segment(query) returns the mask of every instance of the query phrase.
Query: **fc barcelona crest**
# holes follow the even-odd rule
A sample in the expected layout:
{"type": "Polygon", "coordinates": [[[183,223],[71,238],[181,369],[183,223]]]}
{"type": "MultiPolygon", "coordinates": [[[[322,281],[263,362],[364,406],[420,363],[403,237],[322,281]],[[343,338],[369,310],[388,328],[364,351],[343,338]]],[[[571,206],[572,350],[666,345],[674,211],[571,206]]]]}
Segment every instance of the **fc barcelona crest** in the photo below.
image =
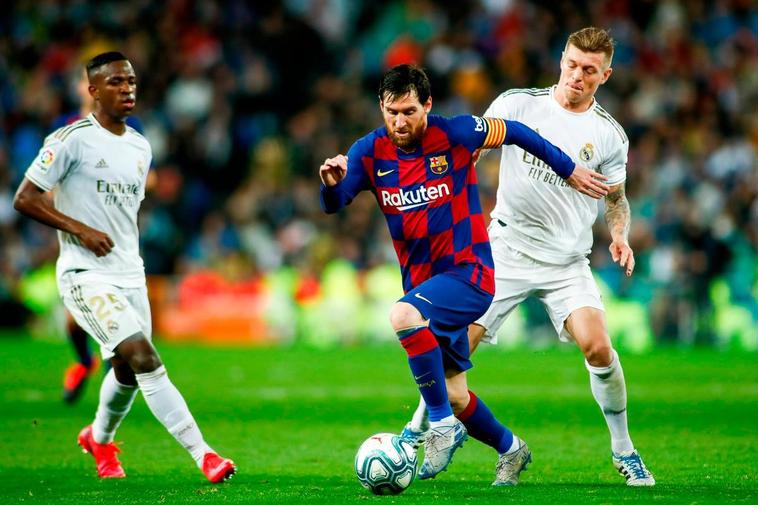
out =
{"type": "Polygon", "coordinates": [[[429,157],[429,162],[430,168],[433,173],[437,175],[445,173],[448,169],[448,163],[445,155],[429,157]]]}

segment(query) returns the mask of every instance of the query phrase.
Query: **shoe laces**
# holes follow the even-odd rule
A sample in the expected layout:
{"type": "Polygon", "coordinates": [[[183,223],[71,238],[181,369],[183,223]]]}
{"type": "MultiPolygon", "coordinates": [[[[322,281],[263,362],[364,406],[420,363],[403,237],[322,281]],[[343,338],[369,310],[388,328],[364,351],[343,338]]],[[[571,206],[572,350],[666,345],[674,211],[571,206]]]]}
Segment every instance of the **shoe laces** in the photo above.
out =
{"type": "Polygon", "coordinates": [[[427,433],[425,442],[427,451],[434,450],[440,451],[448,449],[455,444],[460,430],[458,424],[456,423],[451,425],[444,425],[433,428],[431,428],[427,433]]]}
{"type": "Polygon", "coordinates": [[[117,455],[120,451],[116,444],[111,442],[107,444],[98,444],[99,446],[97,452],[99,457],[101,457],[105,461],[117,461],[117,455]]]}
{"type": "Polygon", "coordinates": [[[439,451],[445,448],[447,441],[448,433],[445,431],[437,429],[431,429],[427,436],[426,443],[426,449],[427,453],[434,451],[439,451]]]}
{"type": "Polygon", "coordinates": [[[511,467],[515,467],[517,462],[519,453],[521,450],[520,448],[513,453],[507,454],[503,454],[498,460],[496,467],[496,473],[500,474],[500,473],[510,469],[511,467]]]}
{"type": "Polygon", "coordinates": [[[640,457],[638,453],[634,453],[626,456],[621,456],[620,459],[625,466],[628,470],[635,478],[639,479],[643,479],[648,477],[648,472],[645,466],[640,457]]]}
{"type": "Polygon", "coordinates": [[[108,444],[101,444],[97,449],[97,457],[96,457],[98,468],[102,471],[120,469],[121,464],[117,457],[120,450],[113,442],[108,444]]]}
{"type": "Polygon", "coordinates": [[[496,466],[496,472],[498,475],[508,467],[510,463],[509,458],[508,459],[506,455],[503,455],[503,456],[499,458],[497,463],[496,466]]]}

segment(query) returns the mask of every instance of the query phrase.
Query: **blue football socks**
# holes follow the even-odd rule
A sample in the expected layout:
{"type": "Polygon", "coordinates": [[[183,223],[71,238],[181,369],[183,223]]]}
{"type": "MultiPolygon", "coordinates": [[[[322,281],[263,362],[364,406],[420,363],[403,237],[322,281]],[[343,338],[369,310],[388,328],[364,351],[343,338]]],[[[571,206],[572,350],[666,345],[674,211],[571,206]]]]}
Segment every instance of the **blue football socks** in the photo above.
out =
{"type": "Polygon", "coordinates": [[[470,399],[468,406],[461,414],[457,416],[459,420],[463,422],[470,436],[496,449],[500,455],[509,451],[513,443],[514,435],[511,431],[497,420],[485,403],[476,396],[473,392],[469,391],[470,399]]]}
{"type": "Polygon", "coordinates": [[[442,354],[436,339],[430,330],[426,326],[422,326],[398,332],[398,336],[407,353],[410,367],[420,392],[426,403],[429,413],[429,418],[431,422],[439,421],[453,415],[448,399],[442,354]]]}

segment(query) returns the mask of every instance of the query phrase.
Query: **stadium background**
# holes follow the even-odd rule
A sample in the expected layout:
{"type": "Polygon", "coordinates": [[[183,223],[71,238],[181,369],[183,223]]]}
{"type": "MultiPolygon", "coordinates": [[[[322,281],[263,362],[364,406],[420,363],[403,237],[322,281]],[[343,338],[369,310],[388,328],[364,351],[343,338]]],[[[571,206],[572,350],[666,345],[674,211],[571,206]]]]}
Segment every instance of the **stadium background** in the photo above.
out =
{"type": "MultiPolygon", "coordinates": [[[[371,432],[399,430],[417,402],[402,353],[387,324],[387,311],[401,290],[396,261],[375,203],[366,194],[339,217],[323,215],[318,207],[317,165],[381,122],[374,89],[386,66],[416,59],[432,77],[435,113],[481,113],[497,94],[508,88],[548,86],[557,80],[560,51],[569,32],[589,24],[610,28],[618,42],[611,81],[599,91],[598,100],[624,125],[631,141],[627,190],[633,213],[631,239],[639,263],[633,278],[624,278],[610,259],[601,211],[592,263],[604,293],[612,336],[622,351],[629,388],[631,434],[660,483],[652,490],[626,490],[609,464],[606,429],[589,392],[578,352],[568,346],[544,348],[556,342],[539,304],[528,304],[503,328],[503,345],[478,351],[470,380],[509,425],[529,440],[536,461],[517,490],[491,491],[493,453],[480,444],[468,443],[449,472],[432,483],[415,484],[401,499],[409,503],[502,503],[503,497],[530,503],[753,503],[758,495],[756,460],[758,238],[758,13],[750,0],[480,1],[405,1],[293,0],[269,1],[25,1],[6,2],[0,21],[0,405],[0,494],[7,503],[173,503],[354,503],[366,497],[349,467],[358,444],[371,432]],[[91,383],[80,404],[70,409],[60,401],[60,375],[72,355],[62,335],[62,315],[51,271],[58,247],[53,232],[13,212],[12,196],[47,132],[79,106],[74,88],[82,62],[97,51],[120,48],[134,62],[140,82],[136,115],[155,152],[151,189],[141,211],[141,236],[161,355],[212,444],[237,460],[241,472],[229,486],[208,487],[140,400],[119,432],[128,480],[95,484],[91,460],[74,452],[73,438],[97,405],[97,388],[91,383]]],[[[478,168],[485,209],[494,205],[497,155],[483,159],[478,168]]]]}
{"type": "MultiPolygon", "coordinates": [[[[319,211],[317,167],[325,157],[347,150],[352,141],[381,123],[374,90],[383,69],[400,62],[415,61],[426,67],[433,81],[434,113],[482,113],[494,96],[511,87],[545,87],[557,80],[558,61],[567,33],[588,23],[610,28],[617,42],[612,78],[598,93],[599,101],[625,126],[630,140],[627,191],[634,215],[630,237],[639,264],[632,279],[624,278],[607,253],[608,236],[600,211],[592,263],[606,299],[614,338],[629,349],[646,349],[654,342],[727,345],[758,349],[758,262],[758,173],[755,154],[758,143],[758,13],[750,1],[521,2],[516,0],[371,2],[289,0],[280,2],[143,2],[14,2],[0,21],[0,241],[2,325],[28,324],[38,334],[60,334],[60,307],[50,276],[57,249],[54,232],[20,217],[12,208],[12,195],[45,136],[62,117],[79,109],[75,86],[83,60],[99,51],[116,47],[130,57],[140,78],[137,116],[155,152],[151,190],[141,212],[141,238],[158,333],[168,338],[237,341],[307,341],[318,345],[393,337],[386,324],[386,309],[400,293],[394,255],[382,220],[368,196],[337,219],[319,211]]],[[[502,332],[508,343],[554,341],[541,307],[527,303],[502,332]]],[[[485,210],[493,207],[498,155],[491,155],[479,167],[485,210]]]]}

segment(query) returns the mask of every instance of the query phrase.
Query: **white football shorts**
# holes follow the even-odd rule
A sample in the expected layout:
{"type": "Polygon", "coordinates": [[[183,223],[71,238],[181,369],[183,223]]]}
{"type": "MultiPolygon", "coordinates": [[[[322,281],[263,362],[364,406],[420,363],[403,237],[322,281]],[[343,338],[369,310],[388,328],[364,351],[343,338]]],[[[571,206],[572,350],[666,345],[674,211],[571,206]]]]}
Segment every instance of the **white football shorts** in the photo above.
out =
{"type": "Polygon", "coordinates": [[[593,307],[604,311],[600,293],[591,272],[588,259],[582,258],[564,265],[558,265],[541,262],[509,247],[501,233],[503,226],[494,219],[489,228],[489,233],[495,266],[495,281],[496,291],[492,302],[488,310],[476,323],[484,327],[486,331],[482,340],[493,344],[497,342],[497,332],[512,311],[529,296],[534,295],[543,303],[560,340],[567,342],[574,340],[563,325],[573,311],[583,307],[593,307]]]}
{"type": "Polygon", "coordinates": [[[89,334],[100,345],[101,355],[104,360],[112,358],[116,347],[124,340],[138,333],[142,333],[146,338],[151,339],[152,328],[150,307],[146,287],[132,288],[120,288],[104,282],[80,279],[78,273],[68,272],[62,275],[59,284],[60,294],[66,308],[73,316],[77,324],[89,334]]]}

